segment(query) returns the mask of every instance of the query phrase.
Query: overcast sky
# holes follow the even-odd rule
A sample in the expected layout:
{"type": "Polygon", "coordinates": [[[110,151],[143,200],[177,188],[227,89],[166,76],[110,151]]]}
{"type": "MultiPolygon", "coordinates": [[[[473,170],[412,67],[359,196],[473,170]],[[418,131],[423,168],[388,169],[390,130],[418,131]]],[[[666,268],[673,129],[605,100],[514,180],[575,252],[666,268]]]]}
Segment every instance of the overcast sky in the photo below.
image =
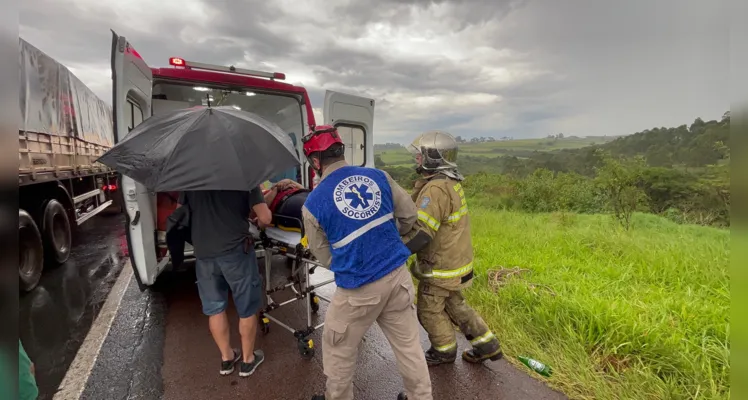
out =
{"type": "Polygon", "coordinates": [[[581,136],[627,134],[656,126],[674,126],[692,122],[695,118],[718,119],[729,107],[729,26],[724,3],[699,0],[546,0],[526,1],[504,0],[303,0],[22,0],[20,36],[67,66],[105,101],[111,102],[110,58],[111,28],[128,39],[151,66],[166,66],[171,55],[202,62],[286,72],[288,81],[306,86],[317,114],[326,89],[340,90],[377,99],[374,130],[377,142],[408,141],[423,130],[443,129],[464,137],[483,136],[526,138],[558,133],[581,136]]]}

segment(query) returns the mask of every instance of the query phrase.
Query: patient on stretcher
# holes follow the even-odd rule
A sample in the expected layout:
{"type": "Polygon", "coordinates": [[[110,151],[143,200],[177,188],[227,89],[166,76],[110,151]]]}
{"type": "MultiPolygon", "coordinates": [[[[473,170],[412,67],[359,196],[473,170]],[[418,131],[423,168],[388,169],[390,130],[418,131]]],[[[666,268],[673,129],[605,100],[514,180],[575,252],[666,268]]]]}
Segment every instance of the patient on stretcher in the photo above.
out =
{"type": "Polygon", "coordinates": [[[271,189],[263,191],[265,201],[273,214],[273,219],[270,225],[285,231],[297,232],[301,232],[303,220],[302,213],[302,208],[310,191],[300,184],[290,179],[285,179],[276,183],[271,189]]]}

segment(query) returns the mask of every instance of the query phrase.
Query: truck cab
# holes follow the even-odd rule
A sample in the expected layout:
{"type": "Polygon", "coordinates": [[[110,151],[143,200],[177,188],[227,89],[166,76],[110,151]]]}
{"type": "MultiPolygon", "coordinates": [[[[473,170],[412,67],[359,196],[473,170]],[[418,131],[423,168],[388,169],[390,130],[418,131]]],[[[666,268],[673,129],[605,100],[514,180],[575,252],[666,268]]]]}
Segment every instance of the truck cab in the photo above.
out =
{"type": "MultiPolygon", "coordinates": [[[[313,173],[303,154],[301,138],[316,124],[312,105],[305,88],[283,82],[286,78],[284,73],[259,71],[201,63],[174,57],[168,59],[169,67],[151,68],[124,36],[112,32],[111,62],[113,85],[113,121],[115,144],[123,139],[133,128],[152,115],[200,105],[229,106],[257,114],[275,123],[294,138],[302,164],[295,172],[300,183],[309,188],[313,186],[313,173]]],[[[127,222],[127,242],[130,258],[140,289],[144,290],[155,283],[156,279],[169,265],[170,258],[165,243],[166,220],[176,207],[179,192],[155,193],[127,176],[122,176],[120,185],[127,222]]],[[[339,92],[327,91],[324,99],[322,123],[336,126],[346,146],[345,157],[350,165],[374,167],[373,138],[373,122],[374,100],[339,92]]],[[[184,256],[191,257],[191,248],[187,245],[184,256]]]]}

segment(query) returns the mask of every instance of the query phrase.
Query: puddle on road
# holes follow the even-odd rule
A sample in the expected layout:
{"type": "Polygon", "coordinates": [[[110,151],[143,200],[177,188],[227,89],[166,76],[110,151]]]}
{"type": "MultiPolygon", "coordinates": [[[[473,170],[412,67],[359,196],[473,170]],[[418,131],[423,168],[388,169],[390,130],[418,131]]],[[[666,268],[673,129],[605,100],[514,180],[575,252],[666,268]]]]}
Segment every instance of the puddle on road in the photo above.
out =
{"type": "Polygon", "coordinates": [[[20,295],[19,332],[25,349],[36,366],[37,381],[40,391],[39,400],[51,399],[73,360],[88,331],[102,306],[126,259],[121,247],[121,242],[124,235],[124,218],[120,216],[97,216],[79,228],[74,234],[75,241],[70,258],[64,265],[45,270],[39,285],[32,292],[20,295]]]}

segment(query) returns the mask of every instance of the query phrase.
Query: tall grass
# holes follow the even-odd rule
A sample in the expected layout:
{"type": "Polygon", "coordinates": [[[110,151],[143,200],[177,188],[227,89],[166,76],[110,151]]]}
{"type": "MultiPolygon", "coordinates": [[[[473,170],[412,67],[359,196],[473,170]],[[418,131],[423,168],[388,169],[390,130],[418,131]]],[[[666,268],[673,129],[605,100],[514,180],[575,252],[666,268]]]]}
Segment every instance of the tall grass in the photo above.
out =
{"type": "Polygon", "coordinates": [[[654,215],[636,214],[632,231],[622,231],[608,216],[565,213],[533,214],[493,210],[471,202],[471,220],[476,258],[476,283],[466,293],[468,300],[484,317],[499,337],[507,356],[527,355],[550,365],[555,370],[548,383],[575,399],[729,399],[729,231],[699,226],[679,225],[654,215]],[[496,291],[488,281],[488,270],[501,267],[528,269],[527,273],[513,276],[496,291]]]}

